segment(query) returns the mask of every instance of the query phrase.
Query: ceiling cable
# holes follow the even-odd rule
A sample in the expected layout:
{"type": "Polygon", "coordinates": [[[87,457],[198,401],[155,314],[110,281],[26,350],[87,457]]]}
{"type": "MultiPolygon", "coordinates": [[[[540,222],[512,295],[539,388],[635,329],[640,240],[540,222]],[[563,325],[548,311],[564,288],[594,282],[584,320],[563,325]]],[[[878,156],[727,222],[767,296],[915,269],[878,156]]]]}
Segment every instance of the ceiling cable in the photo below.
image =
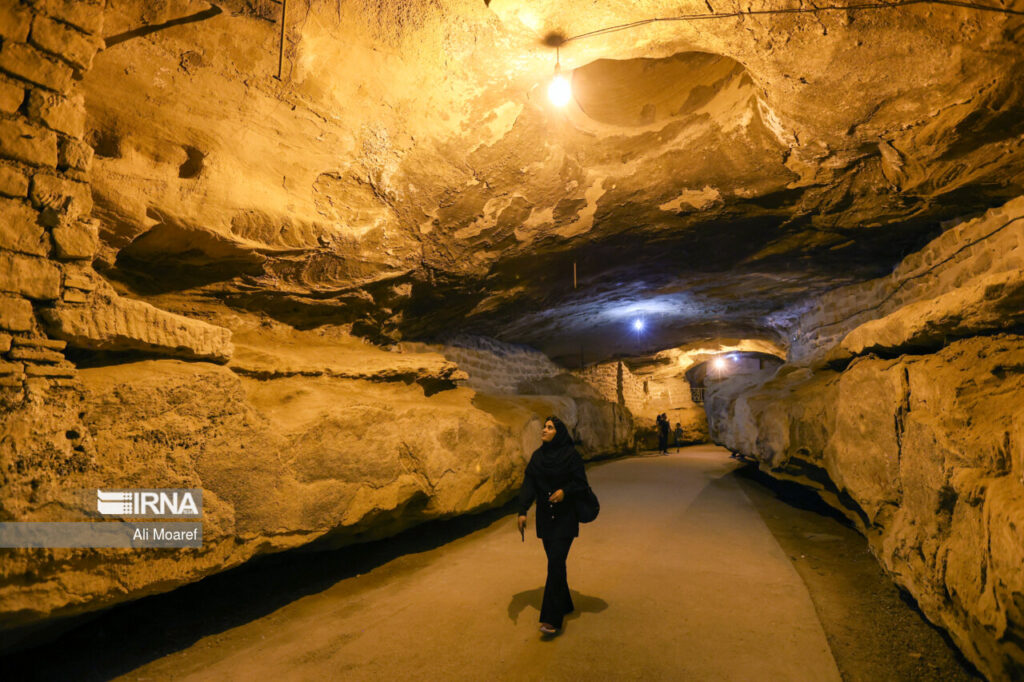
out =
{"type": "Polygon", "coordinates": [[[833,11],[858,11],[887,9],[922,4],[942,5],[1020,16],[1024,16],[1024,11],[958,0],[901,0],[894,2],[876,2],[847,5],[834,5],[810,7],[751,10],[722,13],[711,13],[652,18],[604,28],[568,37],[560,41],[559,46],[563,46],[572,41],[625,30],[659,22],[696,21],[766,15],[815,13],[833,11]]]}

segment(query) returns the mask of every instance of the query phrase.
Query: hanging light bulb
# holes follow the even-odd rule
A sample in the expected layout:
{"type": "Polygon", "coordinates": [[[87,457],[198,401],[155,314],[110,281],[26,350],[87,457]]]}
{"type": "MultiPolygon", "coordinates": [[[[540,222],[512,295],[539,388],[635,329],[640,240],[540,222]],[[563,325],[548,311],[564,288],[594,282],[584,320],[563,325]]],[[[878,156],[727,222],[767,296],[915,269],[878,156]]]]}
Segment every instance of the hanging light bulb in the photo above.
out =
{"type": "Polygon", "coordinates": [[[556,55],[556,63],[554,69],[554,74],[549,84],[548,91],[548,95],[551,102],[558,107],[564,107],[569,101],[572,96],[572,92],[569,79],[561,73],[560,62],[560,49],[559,45],[564,43],[564,39],[559,39],[559,42],[554,44],[556,55]]]}
{"type": "Polygon", "coordinates": [[[549,98],[555,106],[562,107],[568,103],[572,95],[571,85],[567,77],[560,73],[560,65],[556,62],[555,73],[549,85],[548,92],[549,98]]]}

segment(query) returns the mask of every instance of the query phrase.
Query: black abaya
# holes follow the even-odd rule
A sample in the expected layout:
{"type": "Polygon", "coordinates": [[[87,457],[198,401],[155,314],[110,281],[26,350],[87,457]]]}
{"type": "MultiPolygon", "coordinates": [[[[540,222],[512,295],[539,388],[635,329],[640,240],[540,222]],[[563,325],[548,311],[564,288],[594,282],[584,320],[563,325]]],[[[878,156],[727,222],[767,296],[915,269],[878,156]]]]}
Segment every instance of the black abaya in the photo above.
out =
{"type": "Polygon", "coordinates": [[[547,575],[540,615],[540,622],[549,624],[557,628],[561,628],[564,615],[575,611],[567,581],[566,560],[574,538],[560,538],[542,539],[547,559],[547,575]]]}
{"type": "Polygon", "coordinates": [[[563,425],[559,425],[554,439],[533,453],[519,495],[519,516],[525,516],[532,502],[537,501],[536,535],[542,539],[547,557],[547,576],[539,621],[560,628],[565,614],[572,612],[574,608],[567,582],[566,560],[574,537],[578,536],[579,525],[573,496],[584,492],[588,485],[582,460],[563,425]],[[565,498],[559,503],[549,503],[549,496],[560,488],[564,492],[565,498]]]}

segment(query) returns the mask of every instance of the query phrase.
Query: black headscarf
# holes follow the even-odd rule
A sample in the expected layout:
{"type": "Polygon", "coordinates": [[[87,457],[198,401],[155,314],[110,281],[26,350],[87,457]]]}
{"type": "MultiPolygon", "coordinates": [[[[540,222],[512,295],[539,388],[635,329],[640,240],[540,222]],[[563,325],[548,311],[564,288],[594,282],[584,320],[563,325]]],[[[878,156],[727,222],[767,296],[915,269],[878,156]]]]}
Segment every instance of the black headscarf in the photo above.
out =
{"type": "Polygon", "coordinates": [[[575,451],[574,442],[565,424],[558,418],[554,416],[548,416],[545,421],[551,421],[555,427],[556,432],[554,437],[551,441],[543,443],[533,454],[527,468],[527,474],[546,480],[550,480],[565,476],[570,471],[575,451]]]}

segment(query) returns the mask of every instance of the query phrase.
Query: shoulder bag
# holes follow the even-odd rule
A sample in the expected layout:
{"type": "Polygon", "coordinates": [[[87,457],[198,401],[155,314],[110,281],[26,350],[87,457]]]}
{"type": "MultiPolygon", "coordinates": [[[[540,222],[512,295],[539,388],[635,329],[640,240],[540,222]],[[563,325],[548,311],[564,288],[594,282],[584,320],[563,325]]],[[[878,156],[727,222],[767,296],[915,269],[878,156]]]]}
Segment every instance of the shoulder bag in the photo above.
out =
{"type": "Polygon", "coordinates": [[[575,508],[579,522],[584,523],[588,523],[594,521],[598,516],[600,509],[600,505],[597,497],[590,486],[588,485],[586,490],[575,496],[575,508]]]}

